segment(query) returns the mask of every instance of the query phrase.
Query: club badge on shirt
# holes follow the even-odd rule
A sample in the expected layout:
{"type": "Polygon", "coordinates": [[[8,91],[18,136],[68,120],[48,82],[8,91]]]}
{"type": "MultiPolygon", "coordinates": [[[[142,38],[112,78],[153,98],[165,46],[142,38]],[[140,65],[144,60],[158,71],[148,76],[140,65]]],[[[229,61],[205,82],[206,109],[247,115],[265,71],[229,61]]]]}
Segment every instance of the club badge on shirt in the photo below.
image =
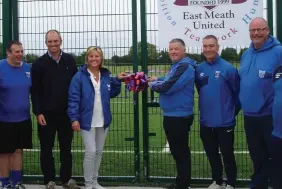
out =
{"type": "Polygon", "coordinates": [[[215,78],[219,78],[220,76],[220,71],[215,71],[215,78]]]}
{"type": "Polygon", "coordinates": [[[266,71],[260,70],[259,71],[259,78],[264,78],[265,76],[266,71]]]}
{"type": "Polygon", "coordinates": [[[30,72],[25,72],[27,77],[30,78],[30,72]]]}

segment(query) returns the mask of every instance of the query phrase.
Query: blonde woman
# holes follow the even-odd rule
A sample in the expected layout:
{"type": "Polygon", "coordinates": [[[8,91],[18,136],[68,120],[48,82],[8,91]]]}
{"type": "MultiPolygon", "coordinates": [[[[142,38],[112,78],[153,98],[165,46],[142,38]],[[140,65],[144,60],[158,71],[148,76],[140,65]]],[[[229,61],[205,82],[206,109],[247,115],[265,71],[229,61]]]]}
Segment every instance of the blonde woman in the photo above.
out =
{"type": "Polygon", "coordinates": [[[109,70],[103,67],[103,63],[104,59],[102,50],[98,47],[89,47],[86,52],[85,58],[86,62],[75,75],[72,80],[69,90],[69,97],[68,114],[72,122],[72,127],[74,131],[80,131],[84,143],[85,153],[83,165],[85,183],[86,189],[104,189],[104,187],[100,186],[97,181],[98,177],[98,173],[101,161],[103,147],[112,118],[110,108],[110,99],[119,95],[121,87],[121,80],[123,80],[126,75],[125,73],[121,73],[118,77],[111,77],[109,70]]]}

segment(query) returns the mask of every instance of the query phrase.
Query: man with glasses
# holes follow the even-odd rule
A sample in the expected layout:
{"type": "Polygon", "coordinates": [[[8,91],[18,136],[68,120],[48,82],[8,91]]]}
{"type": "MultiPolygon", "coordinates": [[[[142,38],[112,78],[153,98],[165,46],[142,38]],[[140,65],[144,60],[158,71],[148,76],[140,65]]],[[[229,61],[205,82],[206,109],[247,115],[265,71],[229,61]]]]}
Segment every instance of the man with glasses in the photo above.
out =
{"type": "Polygon", "coordinates": [[[69,118],[67,114],[68,102],[68,90],[72,78],[77,71],[76,63],[74,59],[71,55],[66,53],[61,50],[62,40],[60,33],[56,30],[50,30],[46,33],[45,42],[48,50],[45,54],[38,58],[32,67],[32,93],[33,113],[37,116],[38,128],[38,132],[40,143],[41,152],[40,153],[40,159],[41,167],[44,177],[44,183],[47,189],[55,189],[55,184],[54,180],[56,175],[55,171],[54,160],[52,151],[54,144],[56,133],[58,131],[58,139],[60,150],[60,160],[61,164],[60,173],[60,179],[62,182],[64,188],[73,189],[79,189],[74,180],[71,179],[72,171],[72,160],[71,147],[73,136],[73,132],[69,118]]]}
{"type": "Polygon", "coordinates": [[[249,25],[251,44],[248,50],[245,51],[241,59],[239,72],[240,78],[240,91],[239,96],[244,116],[244,124],[248,147],[253,164],[253,172],[250,185],[251,189],[267,189],[270,176],[270,142],[272,130],[272,121],[273,91],[272,77],[275,69],[278,67],[279,63],[282,59],[282,48],[280,42],[275,38],[269,34],[269,30],[267,22],[262,18],[254,18],[249,25]]]}

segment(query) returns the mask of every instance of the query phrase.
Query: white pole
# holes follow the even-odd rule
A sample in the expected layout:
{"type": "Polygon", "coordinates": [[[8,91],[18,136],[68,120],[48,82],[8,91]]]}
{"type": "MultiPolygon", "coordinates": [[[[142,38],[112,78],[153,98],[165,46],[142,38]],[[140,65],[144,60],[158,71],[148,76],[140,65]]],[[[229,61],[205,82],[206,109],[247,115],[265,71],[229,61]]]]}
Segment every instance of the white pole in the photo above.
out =
{"type": "Polygon", "coordinates": [[[277,36],[277,14],[276,10],[277,2],[276,4],[277,0],[273,0],[273,34],[276,38],[277,36]]]}

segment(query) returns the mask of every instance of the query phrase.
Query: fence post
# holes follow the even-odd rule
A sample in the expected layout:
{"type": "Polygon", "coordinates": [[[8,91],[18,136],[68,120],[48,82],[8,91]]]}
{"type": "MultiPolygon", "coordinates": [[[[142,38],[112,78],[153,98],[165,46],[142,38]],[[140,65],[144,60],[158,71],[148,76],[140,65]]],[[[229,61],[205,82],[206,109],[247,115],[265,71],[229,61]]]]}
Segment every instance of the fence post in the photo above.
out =
{"type": "Polygon", "coordinates": [[[2,3],[2,18],[3,38],[3,47],[2,51],[3,55],[3,58],[6,58],[6,49],[7,43],[11,40],[18,40],[19,33],[18,28],[18,0],[3,0],[2,3]]]}
{"type": "Polygon", "coordinates": [[[12,38],[12,12],[11,1],[9,0],[3,0],[2,3],[2,19],[3,37],[3,54],[3,58],[6,58],[6,48],[8,41],[10,41],[12,38]]]}
{"type": "MultiPolygon", "coordinates": [[[[139,102],[138,93],[134,93],[134,119],[134,156],[135,162],[134,160],[135,166],[135,182],[140,182],[140,139],[139,134],[140,136],[139,127],[139,102]]],[[[137,32],[138,34],[137,25],[137,0],[132,0],[132,38],[133,64],[133,70],[134,72],[138,72],[138,41],[137,32]]]]}
{"type": "MultiPolygon", "coordinates": [[[[145,183],[149,178],[149,139],[148,118],[148,91],[146,87],[145,89],[142,93],[142,106],[143,136],[143,161],[144,179],[145,183]]],[[[148,67],[147,69],[148,61],[147,38],[147,32],[146,11],[146,0],[140,0],[141,28],[141,55],[142,69],[146,75],[147,73],[148,75],[148,67]]]]}
{"type": "Polygon", "coordinates": [[[282,42],[282,1],[280,0],[276,0],[276,17],[277,21],[276,25],[277,29],[277,37],[280,42],[282,42]]]}
{"type": "Polygon", "coordinates": [[[270,31],[270,34],[273,35],[273,31],[274,27],[273,22],[273,0],[267,0],[267,19],[270,31]]]}
{"type": "Polygon", "coordinates": [[[12,38],[15,40],[19,40],[19,26],[18,11],[18,0],[11,0],[12,20],[12,38]]]}

